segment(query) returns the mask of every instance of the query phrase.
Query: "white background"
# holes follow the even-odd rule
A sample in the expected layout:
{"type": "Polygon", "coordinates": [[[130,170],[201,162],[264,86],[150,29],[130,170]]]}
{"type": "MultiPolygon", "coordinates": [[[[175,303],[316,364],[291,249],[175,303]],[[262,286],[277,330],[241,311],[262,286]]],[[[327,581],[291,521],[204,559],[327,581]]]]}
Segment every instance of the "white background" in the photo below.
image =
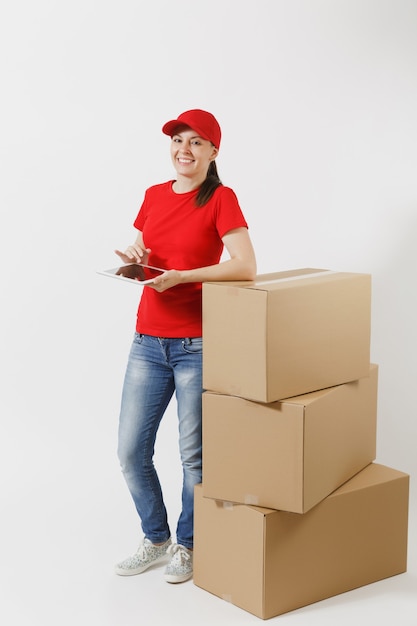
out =
{"type": "MultiPolygon", "coordinates": [[[[165,0],[71,0],[4,1],[0,10],[1,308],[0,468],[1,472],[0,615],[3,624],[37,626],[129,626],[139,624],[257,624],[259,619],[189,584],[167,586],[159,569],[125,580],[114,575],[112,564],[135,550],[141,533],[115,454],[120,391],[141,289],[98,276],[94,270],[115,265],[114,247],[124,248],[135,238],[132,224],[146,187],[174,176],[169,157],[169,140],[160,131],[162,124],[190,107],[211,110],[222,124],[223,140],[217,166],[224,183],[235,189],[250,226],[260,273],[305,267],[372,273],[372,361],[379,365],[377,461],[411,474],[409,572],[274,619],[281,624],[377,623],[414,624],[417,609],[415,508],[416,436],[415,381],[417,373],[415,316],[417,207],[417,2],[413,0],[165,0]]],[[[173,530],[179,508],[180,479],[174,405],[170,407],[160,433],[157,457],[173,530]]]]}

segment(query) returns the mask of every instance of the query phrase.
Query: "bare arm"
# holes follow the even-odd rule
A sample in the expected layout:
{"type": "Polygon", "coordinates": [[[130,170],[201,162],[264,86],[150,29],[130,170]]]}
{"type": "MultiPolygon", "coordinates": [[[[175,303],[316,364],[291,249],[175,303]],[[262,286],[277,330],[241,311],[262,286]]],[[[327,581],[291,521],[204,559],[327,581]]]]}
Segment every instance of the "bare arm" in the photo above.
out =
{"type": "Polygon", "coordinates": [[[167,271],[161,276],[157,278],[151,287],[159,291],[163,291],[178,284],[185,283],[216,281],[253,280],[256,275],[256,260],[255,255],[248,231],[245,227],[241,227],[229,231],[223,238],[224,245],[230,257],[229,259],[214,265],[193,269],[180,271],[175,269],[167,271]]]}

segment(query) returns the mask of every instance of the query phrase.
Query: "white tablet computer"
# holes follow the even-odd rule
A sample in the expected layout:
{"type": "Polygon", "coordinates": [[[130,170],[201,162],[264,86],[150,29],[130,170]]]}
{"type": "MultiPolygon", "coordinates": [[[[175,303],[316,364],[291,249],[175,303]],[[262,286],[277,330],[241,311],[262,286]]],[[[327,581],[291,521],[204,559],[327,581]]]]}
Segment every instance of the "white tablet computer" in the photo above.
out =
{"type": "Polygon", "coordinates": [[[106,270],[98,270],[97,273],[114,278],[141,285],[144,285],[152,283],[156,277],[164,273],[166,270],[143,264],[135,263],[129,263],[118,267],[106,270]]]}

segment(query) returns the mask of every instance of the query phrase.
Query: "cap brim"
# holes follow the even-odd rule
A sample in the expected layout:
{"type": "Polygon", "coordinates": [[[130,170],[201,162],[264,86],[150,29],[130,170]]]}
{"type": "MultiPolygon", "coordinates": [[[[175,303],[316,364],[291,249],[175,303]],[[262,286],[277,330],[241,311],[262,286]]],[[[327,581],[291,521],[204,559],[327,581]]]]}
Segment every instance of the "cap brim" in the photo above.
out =
{"type": "Polygon", "coordinates": [[[172,137],[177,129],[182,128],[191,128],[198,133],[199,136],[208,141],[212,141],[208,137],[197,128],[196,127],[192,127],[185,123],[179,120],[171,120],[165,124],[162,128],[162,132],[167,135],[172,137]]]}
{"type": "Polygon", "coordinates": [[[175,130],[182,126],[184,127],[188,127],[188,125],[183,123],[178,120],[171,120],[166,123],[162,128],[162,132],[168,136],[172,136],[175,132],[175,130]]]}

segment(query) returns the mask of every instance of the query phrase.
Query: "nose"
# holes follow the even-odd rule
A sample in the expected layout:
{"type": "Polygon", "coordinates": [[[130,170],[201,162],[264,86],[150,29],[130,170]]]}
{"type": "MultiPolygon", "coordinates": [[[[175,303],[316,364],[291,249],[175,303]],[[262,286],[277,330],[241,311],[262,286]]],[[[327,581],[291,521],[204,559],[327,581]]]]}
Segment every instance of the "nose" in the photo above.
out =
{"type": "Polygon", "coordinates": [[[191,143],[187,140],[183,140],[180,147],[180,152],[186,153],[190,152],[191,143]]]}

